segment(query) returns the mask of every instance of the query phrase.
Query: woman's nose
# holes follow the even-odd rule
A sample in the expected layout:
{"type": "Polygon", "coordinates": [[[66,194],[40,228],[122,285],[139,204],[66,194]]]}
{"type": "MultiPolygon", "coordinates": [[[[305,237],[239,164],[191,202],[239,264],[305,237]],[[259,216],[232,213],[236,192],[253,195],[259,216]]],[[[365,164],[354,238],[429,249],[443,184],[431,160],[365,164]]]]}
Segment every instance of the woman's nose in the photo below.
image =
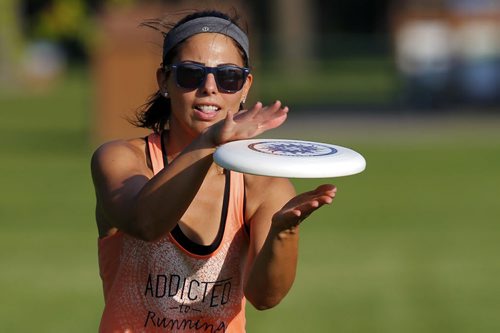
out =
{"type": "Polygon", "coordinates": [[[219,90],[218,89],[214,74],[210,73],[208,73],[206,78],[202,87],[201,87],[203,92],[207,94],[212,94],[217,92],[219,90]]]}

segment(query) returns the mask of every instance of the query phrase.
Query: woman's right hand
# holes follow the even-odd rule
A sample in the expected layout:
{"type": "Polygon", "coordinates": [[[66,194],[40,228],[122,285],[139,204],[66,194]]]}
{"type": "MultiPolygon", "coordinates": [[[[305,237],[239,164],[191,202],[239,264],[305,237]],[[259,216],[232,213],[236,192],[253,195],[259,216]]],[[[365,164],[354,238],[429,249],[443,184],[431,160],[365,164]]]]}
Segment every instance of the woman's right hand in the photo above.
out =
{"type": "Polygon", "coordinates": [[[277,101],[272,104],[264,107],[261,102],[257,102],[253,107],[247,110],[242,110],[236,113],[228,112],[225,119],[209,128],[212,141],[216,146],[233,141],[253,138],[263,133],[268,130],[276,128],[283,124],[287,117],[288,107],[282,107],[281,101],[277,101]]]}

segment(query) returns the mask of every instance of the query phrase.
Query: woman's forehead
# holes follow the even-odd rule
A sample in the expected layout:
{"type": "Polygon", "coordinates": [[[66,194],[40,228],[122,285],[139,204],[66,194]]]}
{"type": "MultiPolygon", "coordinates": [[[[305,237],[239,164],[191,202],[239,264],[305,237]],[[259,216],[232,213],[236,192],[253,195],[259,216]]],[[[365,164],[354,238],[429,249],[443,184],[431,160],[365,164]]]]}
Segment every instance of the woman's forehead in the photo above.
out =
{"type": "Polygon", "coordinates": [[[177,56],[179,61],[196,61],[210,66],[220,64],[229,63],[243,66],[243,60],[241,52],[237,47],[233,39],[222,34],[214,33],[201,33],[190,37],[180,45],[177,56]]]}

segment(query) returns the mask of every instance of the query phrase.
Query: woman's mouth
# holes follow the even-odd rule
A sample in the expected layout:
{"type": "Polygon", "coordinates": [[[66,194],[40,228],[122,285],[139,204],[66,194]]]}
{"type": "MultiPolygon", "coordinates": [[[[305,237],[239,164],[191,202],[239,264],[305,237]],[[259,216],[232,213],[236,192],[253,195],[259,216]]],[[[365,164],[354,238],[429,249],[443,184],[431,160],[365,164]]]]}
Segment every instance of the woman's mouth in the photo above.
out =
{"type": "Polygon", "coordinates": [[[219,107],[215,105],[203,105],[199,104],[201,105],[195,105],[194,108],[198,117],[203,120],[212,120],[217,114],[220,110],[220,107],[219,107]]]}
{"type": "Polygon", "coordinates": [[[213,105],[198,105],[194,107],[196,108],[195,109],[204,113],[213,113],[218,111],[221,109],[217,106],[213,105]]]}

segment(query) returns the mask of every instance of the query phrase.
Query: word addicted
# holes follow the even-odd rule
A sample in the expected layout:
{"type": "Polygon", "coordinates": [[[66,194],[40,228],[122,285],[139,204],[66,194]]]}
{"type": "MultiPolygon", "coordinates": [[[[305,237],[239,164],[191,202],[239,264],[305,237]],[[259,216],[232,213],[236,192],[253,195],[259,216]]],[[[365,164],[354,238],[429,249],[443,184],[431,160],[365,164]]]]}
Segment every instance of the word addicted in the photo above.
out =
{"type": "Polygon", "coordinates": [[[155,275],[149,274],[144,293],[144,296],[158,298],[175,298],[176,302],[187,302],[207,303],[211,307],[215,307],[227,304],[229,302],[231,293],[231,279],[227,279],[215,281],[200,281],[195,279],[189,280],[178,275],[174,274],[167,275],[161,274],[155,275]]]}

